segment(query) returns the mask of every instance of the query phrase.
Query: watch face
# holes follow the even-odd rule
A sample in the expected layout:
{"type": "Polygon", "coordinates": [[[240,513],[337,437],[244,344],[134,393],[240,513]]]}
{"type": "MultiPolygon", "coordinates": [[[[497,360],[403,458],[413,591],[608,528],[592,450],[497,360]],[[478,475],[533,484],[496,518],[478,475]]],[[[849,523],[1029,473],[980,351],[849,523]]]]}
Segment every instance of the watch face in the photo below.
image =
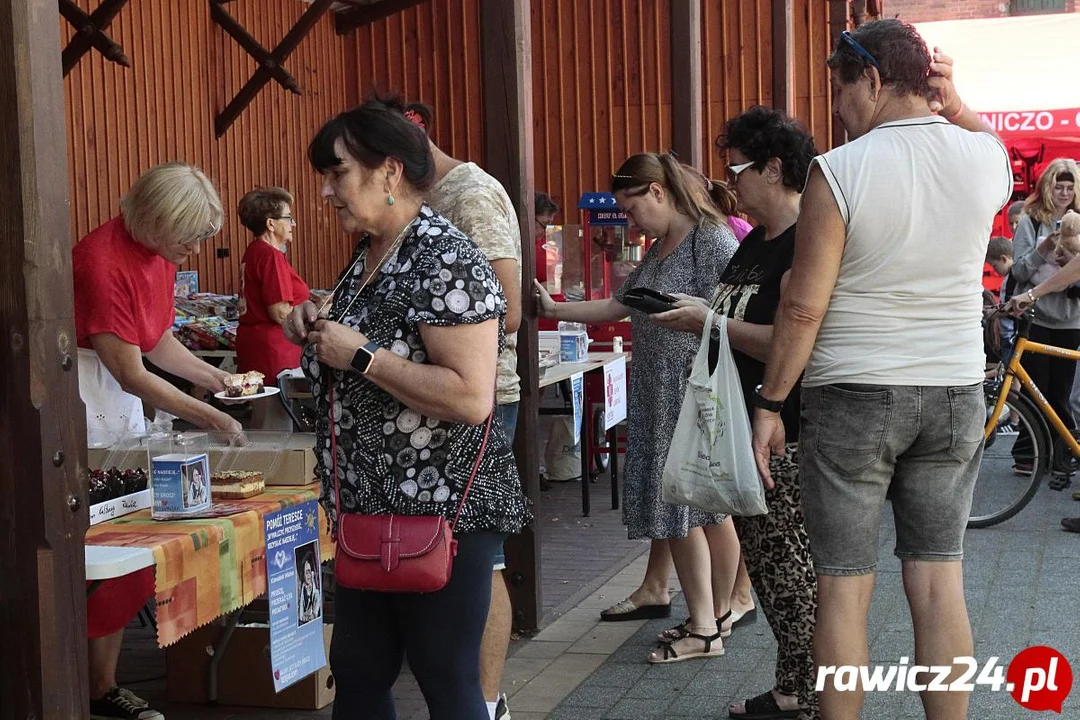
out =
{"type": "Polygon", "coordinates": [[[351,364],[353,368],[362,374],[366,373],[371,362],[373,356],[369,351],[364,348],[359,348],[354,355],[351,364]]]}

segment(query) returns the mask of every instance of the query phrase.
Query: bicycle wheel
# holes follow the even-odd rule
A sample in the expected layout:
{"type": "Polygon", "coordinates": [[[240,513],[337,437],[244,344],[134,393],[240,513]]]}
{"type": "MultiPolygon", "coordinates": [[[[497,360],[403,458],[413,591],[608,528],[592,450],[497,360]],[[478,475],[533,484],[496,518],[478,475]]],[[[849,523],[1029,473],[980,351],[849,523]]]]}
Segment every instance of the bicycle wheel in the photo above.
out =
{"type": "MultiPolygon", "coordinates": [[[[1027,398],[1013,393],[1007,400],[994,429],[985,444],[979,475],[974,488],[968,528],[983,528],[998,524],[1014,516],[1028,504],[1037,490],[1050,465],[1051,443],[1048,429],[1037,409],[1027,398]]],[[[988,417],[992,410],[997,396],[996,392],[987,394],[988,417]]]]}

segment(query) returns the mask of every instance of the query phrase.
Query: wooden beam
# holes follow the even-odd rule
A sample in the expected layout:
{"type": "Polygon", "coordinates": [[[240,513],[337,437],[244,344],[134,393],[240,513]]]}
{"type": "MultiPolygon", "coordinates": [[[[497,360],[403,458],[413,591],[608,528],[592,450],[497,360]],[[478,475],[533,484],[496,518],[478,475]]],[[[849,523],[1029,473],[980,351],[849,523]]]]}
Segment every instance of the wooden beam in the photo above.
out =
{"type": "Polygon", "coordinates": [[[358,5],[353,9],[340,12],[335,16],[337,34],[345,34],[361,26],[375,22],[389,16],[405,10],[419,4],[426,0],[381,0],[380,2],[358,5]]]}
{"type": "Polygon", "coordinates": [[[0,99],[0,189],[6,201],[0,205],[0,267],[8,268],[0,282],[0,350],[4,371],[0,376],[0,522],[4,539],[0,547],[0,641],[4,656],[0,682],[0,719],[82,720],[88,717],[88,683],[84,535],[88,524],[85,411],[78,394],[77,349],[74,335],[65,119],[56,0],[0,0],[0,99]]]}
{"type": "Polygon", "coordinates": [[[105,58],[124,67],[130,67],[130,63],[121,46],[110,38],[104,31],[128,0],[105,0],[89,16],[71,0],[59,0],[59,8],[61,13],[78,32],[62,52],[62,65],[64,77],[75,67],[83,55],[92,47],[96,48],[105,58]]]}
{"type": "MultiPolygon", "coordinates": [[[[518,372],[521,378],[521,396],[515,447],[515,454],[523,488],[537,510],[540,501],[538,431],[539,387],[537,313],[531,282],[535,276],[534,213],[534,166],[530,0],[480,0],[481,83],[483,88],[484,165],[487,171],[503,183],[517,211],[521,237],[522,259],[521,263],[523,316],[518,335],[518,372]]],[[[541,587],[541,524],[538,520],[506,542],[507,565],[506,578],[514,609],[515,627],[522,632],[538,628],[542,610],[541,587]]]]}
{"type": "Polygon", "coordinates": [[[254,59],[261,69],[265,70],[274,79],[286,89],[295,94],[300,94],[299,86],[295,78],[283,67],[274,61],[270,53],[244,28],[221,5],[228,0],[211,0],[211,19],[221,27],[254,59]]]}
{"type": "Polygon", "coordinates": [[[772,83],[773,107],[783,111],[792,117],[796,116],[794,70],[794,0],[772,0],[772,83]]]}
{"type": "MultiPolygon", "coordinates": [[[[314,0],[294,26],[271,53],[269,62],[280,67],[295,49],[336,0],[314,0]]],[[[215,119],[216,136],[220,138],[271,78],[271,74],[266,64],[258,68],[251,78],[222,112],[215,119]]]]}
{"type": "Polygon", "coordinates": [[[671,60],[672,148],[681,161],[704,170],[702,67],[702,21],[700,0],[671,0],[671,60]]]}

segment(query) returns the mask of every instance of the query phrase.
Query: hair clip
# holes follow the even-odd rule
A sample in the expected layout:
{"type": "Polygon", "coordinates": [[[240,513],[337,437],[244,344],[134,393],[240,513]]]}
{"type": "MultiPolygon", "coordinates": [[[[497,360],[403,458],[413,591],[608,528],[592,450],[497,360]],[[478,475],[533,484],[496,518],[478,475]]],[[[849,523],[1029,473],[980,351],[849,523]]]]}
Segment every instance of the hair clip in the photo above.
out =
{"type": "Polygon", "coordinates": [[[614,178],[632,180],[638,179],[631,175],[621,174],[613,174],[612,177],[614,178]]]}
{"type": "Polygon", "coordinates": [[[426,127],[422,117],[415,110],[409,109],[404,111],[404,116],[414,124],[422,129],[426,129],[426,127]]]}

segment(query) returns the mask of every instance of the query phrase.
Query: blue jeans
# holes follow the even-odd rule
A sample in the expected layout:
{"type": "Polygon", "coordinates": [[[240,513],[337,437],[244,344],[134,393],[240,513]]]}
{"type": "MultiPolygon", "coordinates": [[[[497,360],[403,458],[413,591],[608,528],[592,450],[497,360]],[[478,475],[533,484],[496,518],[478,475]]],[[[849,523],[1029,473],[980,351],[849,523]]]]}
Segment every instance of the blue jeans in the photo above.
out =
{"type": "MultiPolygon", "coordinates": [[[[515,436],[517,422],[519,411],[519,402],[496,405],[495,418],[502,428],[512,449],[515,436]]],[[[506,565],[505,554],[501,545],[496,554],[493,566],[495,571],[505,569],[506,565]]]]}
{"type": "Polygon", "coordinates": [[[495,416],[495,420],[501,425],[510,444],[512,447],[514,441],[519,411],[519,402],[496,405],[495,416]]]}

